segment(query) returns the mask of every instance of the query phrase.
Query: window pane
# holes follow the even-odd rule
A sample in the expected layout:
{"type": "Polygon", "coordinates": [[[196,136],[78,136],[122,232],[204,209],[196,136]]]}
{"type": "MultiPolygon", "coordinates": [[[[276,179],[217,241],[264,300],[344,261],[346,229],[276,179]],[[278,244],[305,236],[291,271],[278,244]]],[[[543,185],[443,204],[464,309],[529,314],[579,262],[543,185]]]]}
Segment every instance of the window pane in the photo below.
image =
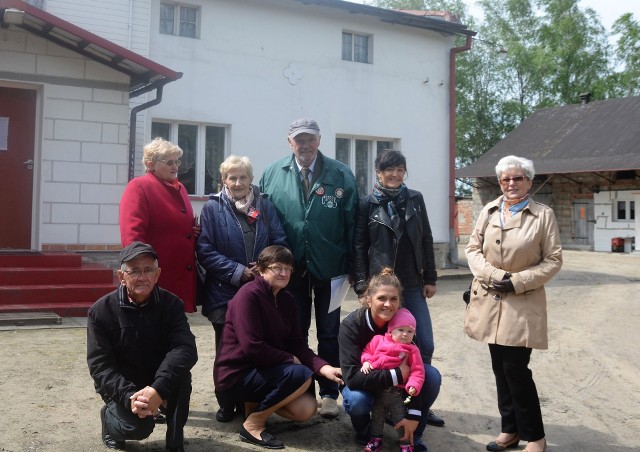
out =
{"type": "Polygon", "coordinates": [[[180,9],[180,27],[179,36],[187,37],[196,38],[196,26],[197,8],[190,8],[182,6],[180,9]]]}
{"type": "Polygon", "coordinates": [[[224,159],[225,127],[206,126],[205,158],[205,182],[204,193],[207,194],[220,191],[222,184],[219,168],[224,159]]]}
{"type": "Polygon", "coordinates": [[[368,36],[358,35],[354,35],[354,61],[358,62],[367,63],[369,62],[368,55],[368,36]]]}
{"type": "Polygon", "coordinates": [[[342,59],[348,61],[352,61],[352,34],[342,32],[342,59]]]}
{"type": "Polygon", "coordinates": [[[174,28],[175,6],[173,5],[165,4],[161,4],[160,17],[160,33],[174,35],[174,28]]]}
{"type": "Polygon", "coordinates": [[[178,145],[184,152],[181,158],[182,164],[179,170],[179,174],[180,180],[186,188],[188,194],[196,194],[195,189],[195,182],[197,171],[196,159],[197,141],[197,131],[198,127],[195,125],[188,125],[180,124],[178,127],[178,145]]]}
{"type": "Polygon", "coordinates": [[[377,141],[376,144],[376,157],[385,150],[388,149],[393,149],[393,143],[390,141],[377,141]]]}
{"type": "Polygon", "coordinates": [[[170,141],[171,125],[166,123],[152,122],[151,139],[160,137],[166,140],[170,141]]]}
{"type": "Polygon", "coordinates": [[[622,220],[626,219],[626,209],[625,202],[623,201],[618,201],[617,204],[617,218],[618,220],[622,220]]]}
{"type": "Polygon", "coordinates": [[[631,220],[635,220],[635,201],[630,201],[629,215],[629,219],[631,220]]]}
{"type": "Polygon", "coordinates": [[[370,192],[369,175],[369,146],[370,142],[365,140],[356,140],[355,155],[356,159],[355,166],[355,174],[358,190],[361,196],[370,192]]]}
{"type": "Polygon", "coordinates": [[[335,153],[336,151],[336,160],[337,160],[349,166],[349,144],[350,140],[345,138],[336,138],[335,153]]]}

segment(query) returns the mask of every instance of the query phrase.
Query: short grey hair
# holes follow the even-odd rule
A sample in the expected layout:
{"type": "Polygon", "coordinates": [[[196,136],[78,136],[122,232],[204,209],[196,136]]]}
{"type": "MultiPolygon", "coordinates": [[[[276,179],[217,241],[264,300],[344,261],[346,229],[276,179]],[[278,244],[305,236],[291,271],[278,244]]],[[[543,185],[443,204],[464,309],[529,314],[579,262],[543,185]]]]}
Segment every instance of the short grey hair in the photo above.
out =
{"type": "Polygon", "coordinates": [[[221,164],[219,169],[222,179],[225,180],[227,176],[229,171],[233,169],[238,169],[245,170],[252,183],[253,179],[253,167],[251,162],[249,158],[245,156],[240,156],[230,155],[221,164]]]}
{"type": "MultiPolygon", "coordinates": [[[[128,271],[129,268],[127,262],[123,262],[121,265],[121,266],[120,270],[124,272],[127,271],[128,271]]],[[[153,267],[157,269],[159,266],[158,261],[156,258],[154,261],[153,267]]]]}
{"type": "Polygon", "coordinates": [[[535,176],[535,171],[533,163],[531,160],[525,158],[512,155],[504,157],[500,159],[495,168],[496,175],[499,180],[504,172],[510,169],[516,168],[520,169],[524,172],[528,179],[533,180],[535,176]]]}

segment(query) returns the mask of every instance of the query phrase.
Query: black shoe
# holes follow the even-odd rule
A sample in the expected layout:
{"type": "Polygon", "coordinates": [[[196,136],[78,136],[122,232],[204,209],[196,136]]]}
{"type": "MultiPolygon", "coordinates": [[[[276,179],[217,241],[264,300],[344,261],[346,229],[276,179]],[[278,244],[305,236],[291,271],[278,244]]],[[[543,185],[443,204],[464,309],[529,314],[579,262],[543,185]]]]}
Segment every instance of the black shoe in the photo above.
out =
{"type": "Polygon", "coordinates": [[[107,432],[105,419],[106,405],[101,408],[100,413],[102,428],[102,432],[101,434],[103,443],[107,448],[119,450],[125,450],[125,440],[116,440],[107,432]]]}
{"type": "Polygon", "coordinates": [[[154,420],[155,424],[165,424],[166,422],[166,418],[163,414],[159,413],[158,414],[154,416],[154,420]]]}
{"type": "Polygon", "coordinates": [[[229,405],[231,406],[224,406],[220,407],[216,414],[216,421],[224,423],[229,422],[233,420],[234,418],[234,410],[235,406],[233,405],[229,405]]]}
{"type": "Polygon", "coordinates": [[[427,417],[427,424],[434,426],[441,427],[445,426],[445,421],[441,418],[434,414],[433,411],[429,410],[427,417]]]}
{"type": "Polygon", "coordinates": [[[249,443],[263,447],[269,449],[283,449],[284,445],[281,441],[275,438],[271,435],[265,431],[260,433],[261,439],[259,439],[250,434],[242,424],[239,434],[241,441],[249,443]]]}
{"type": "Polygon", "coordinates": [[[428,448],[427,447],[420,438],[414,438],[414,442],[413,449],[414,452],[428,452],[428,448]]]}

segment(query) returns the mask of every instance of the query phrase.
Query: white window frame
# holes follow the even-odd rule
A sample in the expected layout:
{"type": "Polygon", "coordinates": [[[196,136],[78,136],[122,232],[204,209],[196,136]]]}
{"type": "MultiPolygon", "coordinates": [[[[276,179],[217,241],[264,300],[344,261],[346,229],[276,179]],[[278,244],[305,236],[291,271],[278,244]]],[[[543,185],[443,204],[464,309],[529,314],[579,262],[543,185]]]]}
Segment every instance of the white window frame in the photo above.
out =
{"type": "MultiPolygon", "coordinates": [[[[224,146],[222,158],[226,158],[229,154],[228,150],[230,126],[225,124],[199,123],[201,122],[167,120],[153,118],[152,123],[160,123],[170,125],[170,135],[169,140],[173,143],[178,144],[179,125],[197,126],[196,139],[196,158],[195,189],[194,193],[189,193],[190,196],[207,197],[211,192],[217,192],[217,187],[205,187],[206,173],[206,133],[207,127],[216,127],[224,129],[224,146]]],[[[212,179],[220,178],[218,168],[213,169],[215,175],[212,179]]],[[[156,138],[152,136],[150,139],[156,138]]]]}
{"type": "Polygon", "coordinates": [[[348,30],[343,30],[341,37],[341,56],[343,61],[349,61],[358,63],[371,64],[373,63],[373,35],[365,33],[348,30]],[[356,59],[356,37],[367,38],[366,61],[362,61],[361,59],[356,59]],[[345,43],[344,39],[345,35],[351,35],[350,51],[349,49],[350,54],[348,59],[345,54],[345,43]]]}
{"type": "Polygon", "coordinates": [[[614,222],[625,223],[632,223],[636,221],[635,214],[635,208],[636,208],[634,199],[631,197],[626,197],[621,197],[615,198],[612,200],[613,220],[614,222]],[[618,207],[619,203],[624,203],[624,207],[623,209],[625,218],[619,218],[619,213],[620,209],[618,207]],[[633,219],[631,217],[633,212],[633,219]],[[633,209],[630,208],[633,207],[633,209]]]}
{"type": "Polygon", "coordinates": [[[350,167],[356,178],[356,181],[360,196],[369,193],[376,179],[375,166],[375,161],[378,151],[379,146],[381,151],[388,148],[399,149],[400,143],[400,139],[396,138],[390,138],[358,136],[338,134],[334,142],[337,156],[338,149],[337,140],[348,140],[347,149],[346,148],[348,162],[344,162],[350,167]],[[367,164],[366,173],[364,181],[361,180],[362,176],[357,170],[357,160],[356,141],[367,141],[367,164]]]}
{"type": "Polygon", "coordinates": [[[160,2],[160,10],[158,26],[159,33],[169,35],[184,37],[194,39],[199,39],[200,33],[200,19],[201,15],[199,6],[185,4],[167,1],[160,2]],[[181,10],[190,9],[195,10],[196,15],[194,24],[195,28],[195,35],[185,34],[182,32],[181,21],[181,10]],[[161,24],[162,24],[162,5],[169,5],[174,8],[173,29],[171,33],[163,31],[161,24]]]}

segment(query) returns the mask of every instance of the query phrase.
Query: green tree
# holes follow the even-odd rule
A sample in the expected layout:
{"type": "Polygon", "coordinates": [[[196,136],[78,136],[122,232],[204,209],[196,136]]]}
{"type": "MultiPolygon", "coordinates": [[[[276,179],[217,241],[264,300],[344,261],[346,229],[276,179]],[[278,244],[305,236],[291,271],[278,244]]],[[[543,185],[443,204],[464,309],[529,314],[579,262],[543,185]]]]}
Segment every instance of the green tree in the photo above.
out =
{"type": "Polygon", "coordinates": [[[621,97],[628,96],[640,95],[640,24],[634,19],[632,13],[626,13],[619,18],[613,25],[612,30],[612,35],[618,35],[617,44],[615,50],[615,62],[617,66],[622,67],[621,71],[615,73],[613,78],[615,82],[611,90],[613,95],[617,95],[621,97]]]}

